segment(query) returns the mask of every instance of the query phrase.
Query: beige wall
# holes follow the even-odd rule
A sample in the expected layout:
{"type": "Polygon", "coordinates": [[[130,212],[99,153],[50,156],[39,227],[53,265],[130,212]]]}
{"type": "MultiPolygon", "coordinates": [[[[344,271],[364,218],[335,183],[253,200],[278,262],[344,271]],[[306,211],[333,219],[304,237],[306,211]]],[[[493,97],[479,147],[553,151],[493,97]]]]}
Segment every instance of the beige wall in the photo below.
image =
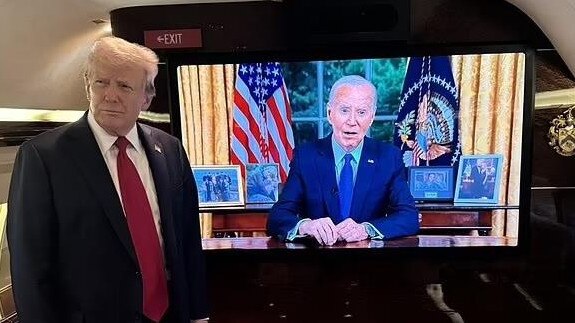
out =
{"type": "Polygon", "coordinates": [[[105,24],[97,25],[90,21],[97,18],[109,19],[107,11],[89,1],[67,0],[48,1],[44,0],[0,0],[0,69],[0,107],[15,108],[70,109],[80,110],[88,106],[83,87],[82,68],[90,45],[94,40],[110,33],[105,24]]]}

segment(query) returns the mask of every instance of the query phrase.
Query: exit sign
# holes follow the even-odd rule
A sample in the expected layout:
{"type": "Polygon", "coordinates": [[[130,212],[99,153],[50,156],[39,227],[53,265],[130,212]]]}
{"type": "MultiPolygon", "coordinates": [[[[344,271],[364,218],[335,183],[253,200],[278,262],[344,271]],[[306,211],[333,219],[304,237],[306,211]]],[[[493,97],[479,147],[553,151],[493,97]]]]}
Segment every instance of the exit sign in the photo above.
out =
{"type": "Polygon", "coordinates": [[[160,30],[144,31],[145,41],[145,45],[150,48],[160,49],[177,48],[195,48],[202,47],[201,29],[180,29],[178,30],[160,30]]]}

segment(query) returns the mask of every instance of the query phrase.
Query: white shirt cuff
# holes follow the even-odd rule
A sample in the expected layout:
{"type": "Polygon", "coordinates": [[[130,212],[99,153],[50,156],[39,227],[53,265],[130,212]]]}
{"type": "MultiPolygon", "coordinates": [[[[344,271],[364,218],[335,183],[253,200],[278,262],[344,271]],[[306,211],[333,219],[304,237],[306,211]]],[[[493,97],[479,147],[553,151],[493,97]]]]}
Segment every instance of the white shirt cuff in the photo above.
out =
{"type": "Polygon", "coordinates": [[[300,225],[304,222],[309,221],[311,221],[311,219],[307,218],[300,220],[293,229],[289,231],[286,237],[286,240],[289,241],[293,241],[294,239],[304,237],[304,235],[300,235],[298,234],[300,225]]]}
{"type": "Polygon", "coordinates": [[[384,237],[384,235],[374,226],[370,223],[368,222],[364,222],[361,224],[365,227],[369,237],[371,238],[369,239],[383,239],[384,237]]]}

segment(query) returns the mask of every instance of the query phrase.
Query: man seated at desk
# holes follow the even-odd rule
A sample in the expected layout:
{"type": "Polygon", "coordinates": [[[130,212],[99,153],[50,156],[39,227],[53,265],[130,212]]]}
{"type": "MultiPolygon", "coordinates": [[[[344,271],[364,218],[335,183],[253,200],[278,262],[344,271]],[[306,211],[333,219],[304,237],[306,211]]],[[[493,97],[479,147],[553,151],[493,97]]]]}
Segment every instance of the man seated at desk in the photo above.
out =
{"type": "Polygon", "coordinates": [[[334,130],[331,136],[297,147],[290,165],[289,176],[278,201],[271,209],[267,225],[268,234],[281,240],[291,241],[298,237],[311,236],[321,244],[331,245],[338,241],[352,242],[368,239],[391,239],[403,236],[416,234],[419,228],[418,212],[406,182],[403,162],[400,150],[393,146],[365,136],[374,119],[377,99],[375,86],[362,77],[353,75],[343,77],[335,82],[331,90],[327,106],[328,120],[334,130]]]}

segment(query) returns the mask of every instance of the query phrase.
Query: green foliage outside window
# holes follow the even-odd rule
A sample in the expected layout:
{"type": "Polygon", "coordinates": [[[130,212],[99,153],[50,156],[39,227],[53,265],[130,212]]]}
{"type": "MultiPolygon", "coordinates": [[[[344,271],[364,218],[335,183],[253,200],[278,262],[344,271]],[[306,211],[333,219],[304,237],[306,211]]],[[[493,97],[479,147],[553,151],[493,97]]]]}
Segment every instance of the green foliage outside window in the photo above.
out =
{"type": "Polygon", "coordinates": [[[329,91],[334,82],[342,76],[354,74],[364,76],[376,86],[378,96],[376,118],[371,128],[369,136],[384,141],[392,141],[394,125],[393,117],[397,115],[402,87],[407,65],[407,58],[392,58],[390,59],[358,60],[344,60],[320,62],[290,63],[284,63],[282,67],[292,109],[292,123],[296,145],[328,135],[332,130],[326,118],[326,104],[329,98],[329,91]],[[321,83],[322,92],[318,87],[321,83]],[[319,102],[323,102],[320,107],[319,102]]]}
{"type": "Polygon", "coordinates": [[[349,75],[356,75],[365,76],[365,60],[340,60],[338,61],[328,61],[323,63],[324,67],[324,71],[323,75],[324,79],[323,85],[324,95],[322,103],[326,105],[329,99],[330,90],[334,83],[339,79],[344,76],[349,75]]]}
{"type": "Polygon", "coordinates": [[[292,117],[315,117],[319,115],[318,108],[317,81],[316,63],[304,62],[306,63],[285,63],[282,67],[283,76],[288,90],[288,94],[292,110],[292,117]]]}
{"type": "Polygon", "coordinates": [[[378,95],[377,110],[376,115],[397,115],[403,83],[405,77],[407,60],[404,58],[396,58],[392,59],[380,59],[372,61],[372,76],[371,80],[376,87],[378,95]]]}

